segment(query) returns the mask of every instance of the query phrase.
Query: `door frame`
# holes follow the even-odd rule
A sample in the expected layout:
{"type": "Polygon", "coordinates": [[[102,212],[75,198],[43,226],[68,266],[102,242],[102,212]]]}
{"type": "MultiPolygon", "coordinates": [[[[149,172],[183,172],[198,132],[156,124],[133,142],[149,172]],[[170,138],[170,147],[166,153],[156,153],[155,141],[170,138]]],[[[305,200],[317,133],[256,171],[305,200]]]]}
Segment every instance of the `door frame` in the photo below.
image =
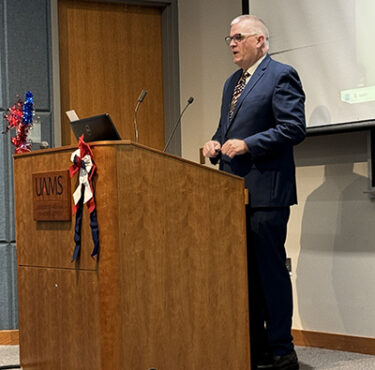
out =
{"type": "MultiPolygon", "coordinates": [[[[161,8],[162,26],[162,46],[163,68],[163,88],[164,110],[164,134],[166,143],[172,132],[180,113],[180,92],[179,69],[178,15],[177,0],[82,0],[87,1],[128,4],[133,5],[155,6],[161,8]]],[[[58,20],[58,0],[51,0],[50,4],[51,12],[51,30],[53,89],[53,125],[52,129],[53,133],[55,147],[61,146],[61,122],[60,89],[59,47],[58,20]]],[[[176,132],[176,134],[170,144],[168,152],[181,156],[181,131],[179,126],[176,132]]]]}

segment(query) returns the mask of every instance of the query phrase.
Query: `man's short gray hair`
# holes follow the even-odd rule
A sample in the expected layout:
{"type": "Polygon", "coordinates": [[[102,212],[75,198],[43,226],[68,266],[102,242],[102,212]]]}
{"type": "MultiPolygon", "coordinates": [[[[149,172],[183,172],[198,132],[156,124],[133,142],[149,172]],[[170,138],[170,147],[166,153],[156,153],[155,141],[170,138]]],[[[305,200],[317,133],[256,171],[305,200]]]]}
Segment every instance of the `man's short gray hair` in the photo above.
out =
{"type": "Polygon", "coordinates": [[[259,18],[254,15],[241,15],[232,20],[231,25],[231,26],[237,23],[248,23],[249,29],[249,31],[258,33],[259,34],[263,35],[265,39],[264,43],[266,47],[267,51],[269,48],[269,32],[267,27],[263,21],[259,18]]]}

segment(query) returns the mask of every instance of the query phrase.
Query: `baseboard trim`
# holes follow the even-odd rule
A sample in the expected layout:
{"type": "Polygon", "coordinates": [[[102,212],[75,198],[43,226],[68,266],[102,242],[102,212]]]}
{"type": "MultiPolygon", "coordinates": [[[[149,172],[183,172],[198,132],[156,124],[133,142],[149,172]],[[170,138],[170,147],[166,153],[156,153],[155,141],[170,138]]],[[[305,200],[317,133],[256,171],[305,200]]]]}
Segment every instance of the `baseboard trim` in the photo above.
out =
{"type": "Polygon", "coordinates": [[[0,330],[0,345],[18,345],[19,343],[19,330],[0,330]]]}
{"type": "MultiPolygon", "coordinates": [[[[295,345],[302,346],[316,347],[328,349],[375,355],[375,338],[362,337],[318,332],[293,329],[292,333],[295,345]]],[[[0,330],[0,345],[19,345],[19,330],[0,330]]]]}
{"type": "Polygon", "coordinates": [[[366,354],[375,355],[375,338],[371,338],[345,335],[339,334],[334,334],[301,330],[292,330],[292,334],[294,338],[294,345],[315,347],[336,350],[366,354]]]}

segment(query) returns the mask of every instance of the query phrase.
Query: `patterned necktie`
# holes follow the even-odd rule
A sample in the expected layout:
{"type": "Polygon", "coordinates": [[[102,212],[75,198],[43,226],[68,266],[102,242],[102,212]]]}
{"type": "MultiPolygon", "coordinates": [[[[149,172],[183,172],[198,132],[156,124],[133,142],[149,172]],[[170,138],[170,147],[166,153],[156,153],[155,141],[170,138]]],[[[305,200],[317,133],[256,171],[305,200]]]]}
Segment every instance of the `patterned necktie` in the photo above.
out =
{"type": "Polygon", "coordinates": [[[240,96],[246,85],[246,79],[251,75],[247,72],[244,72],[241,77],[234,89],[232,100],[230,108],[230,112],[229,115],[230,119],[231,119],[237,102],[240,96]]]}

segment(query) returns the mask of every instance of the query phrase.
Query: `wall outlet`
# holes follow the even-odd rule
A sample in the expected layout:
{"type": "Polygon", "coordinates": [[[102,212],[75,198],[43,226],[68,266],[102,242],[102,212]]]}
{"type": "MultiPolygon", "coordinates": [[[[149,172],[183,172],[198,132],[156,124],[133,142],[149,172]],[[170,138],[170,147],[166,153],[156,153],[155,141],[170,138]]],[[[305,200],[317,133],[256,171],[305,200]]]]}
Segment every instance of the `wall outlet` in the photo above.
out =
{"type": "Polygon", "coordinates": [[[286,260],[286,266],[288,271],[291,276],[292,274],[292,263],[291,258],[287,257],[286,260]]]}

